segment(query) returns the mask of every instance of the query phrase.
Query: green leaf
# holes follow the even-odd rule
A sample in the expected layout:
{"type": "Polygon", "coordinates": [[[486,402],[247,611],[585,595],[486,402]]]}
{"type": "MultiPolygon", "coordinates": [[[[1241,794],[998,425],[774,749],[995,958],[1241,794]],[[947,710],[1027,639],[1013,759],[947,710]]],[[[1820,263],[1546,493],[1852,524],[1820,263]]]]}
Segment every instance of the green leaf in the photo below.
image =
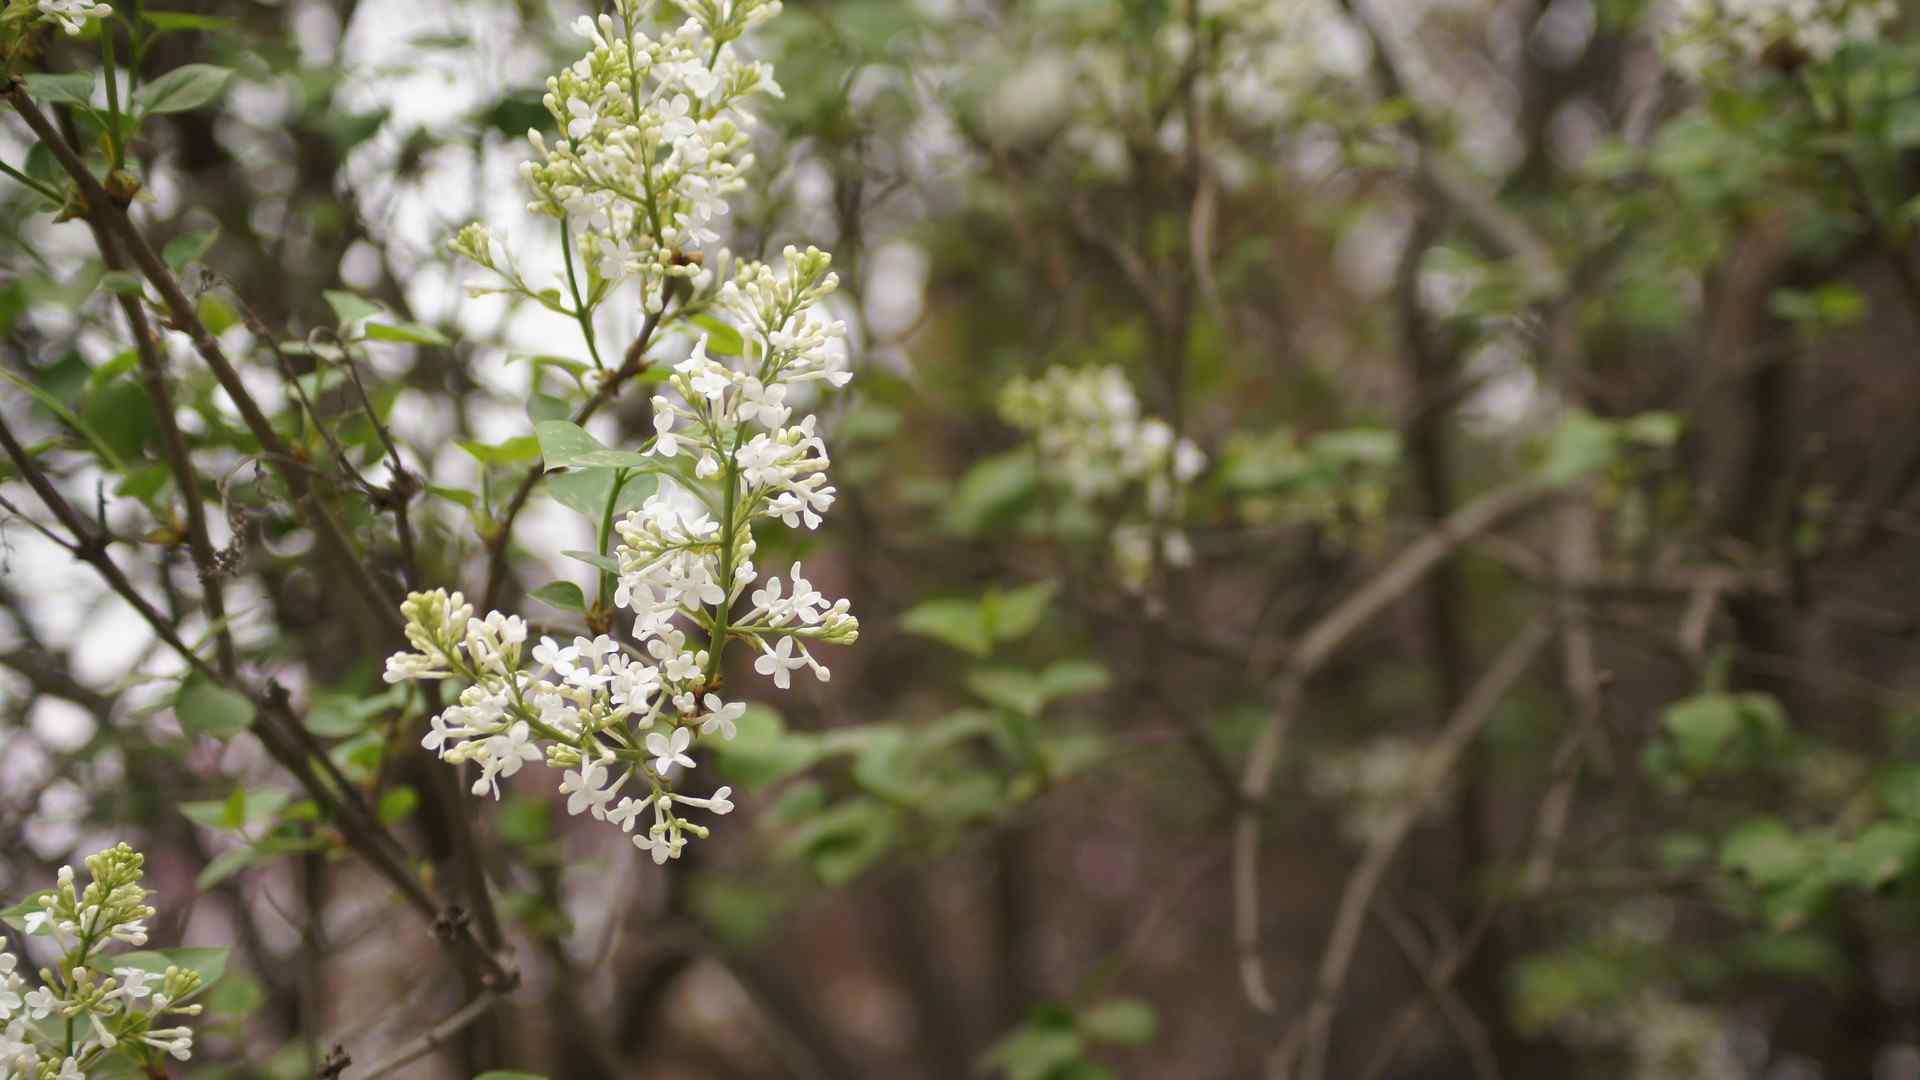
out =
{"type": "Polygon", "coordinates": [[[927,601],[905,612],[901,618],[901,628],[910,633],[936,640],[977,657],[984,658],[992,651],[992,636],[986,612],[981,604],[959,599],[927,601]]]}
{"type": "Polygon", "coordinates": [[[1033,454],[1023,449],[981,459],[971,467],[954,490],[945,507],[944,516],[947,529],[964,536],[977,535],[1005,515],[1035,490],[1037,478],[1033,454]]]}
{"type": "Polygon", "coordinates": [[[335,290],[327,290],[322,294],[341,324],[349,324],[383,313],[385,309],[381,305],[353,293],[335,290]]]}
{"type": "Polygon", "coordinates": [[[990,590],[983,599],[984,618],[992,638],[999,641],[1014,641],[1025,637],[1036,629],[1047,610],[1057,590],[1058,582],[1044,581],[1009,591],[990,590]]]}
{"type": "Polygon", "coordinates": [[[1720,862],[1724,869],[1745,877],[1761,888],[1779,887],[1807,875],[1815,866],[1815,856],[1806,841],[1776,819],[1762,818],[1744,823],[1729,834],[1722,846],[1720,862]]]}
{"type": "Polygon", "coordinates": [[[230,303],[218,296],[208,293],[203,293],[196,304],[198,316],[209,332],[217,336],[241,322],[241,316],[230,303]]]}
{"type": "Polygon", "coordinates": [[[709,355],[719,357],[739,357],[745,352],[745,343],[737,329],[708,314],[692,316],[689,321],[704,331],[708,339],[707,351],[709,355]]]}
{"type": "Polygon", "coordinates": [[[417,322],[403,321],[389,324],[381,323],[370,323],[365,327],[367,336],[374,340],[432,346],[451,346],[451,340],[438,330],[417,322]]]}
{"type": "Polygon", "coordinates": [[[245,731],[252,723],[255,713],[254,705],[247,697],[196,676],[189,678],[175,699],[175,712],[182,726],[188,733],[224,737],[229,737],[245,731]]]}
{"type": "Polygon", "coordinates": [[[169,266],[178,270],[202,259],[216,241],[219,230],[215,228],[182,234],[167,243],[163,251],[163,257],[169,266]]]}
{"type": "Polygon", "coordinates": [[[1038,716],[1047,704],[1059,698],[1097,692],[1109,685],[1107,671],[1097,663],[1079,660],[1062,660],[1040,672],[1003,668],[991,668],[974,671],[967,676],[966,686],[989,703],[1030,718],[1038,716]]]}
{"type": "Polygon", "coordinates": [[[22,76],[29,92],[34,97],[50,102],[76,105],[86,109],[90,106],[95,80],[94,72],[83,72],[62,74],[50,73],[29,73],[22,76]]]}
{"type": "Polygon", "coordinates": [[[18,903],[0,910],[0,921],[13,928],[24,933],[24,920],[27,915],[40,908],[35,898],[40,894],[36,893],[18,903]]]}
{"type": "Polygon", "coordinates": [[[69,427],[86,439],[107,466],[116,473],[125,471],[125,463],[108,443],[89,425],[64,405],[61,401],[35,382],[30,381],[4,368],[0,368],[0,375],[16,385],[69,427]]]}
{"type": "Polygon", "coordinates": [[[224,90],[234,73],[231,69],[205,64],[188,64],[159,76],[136,90],[133,97],[134,111],[141,115],[174,113],[192,110],[216,100],[224,90]]]}
{"type": "Polygon", "coordinates": [[[1729,694],[1705,694],[1686,699],[1668,707],[1663,714],[1663,725],[1673,740],[1683,766],[1693,773],[1705,772],[1713,766],[1723,750],[1741,730],[1742,720],[1738,706],[1729,694]]]}
{"type": "Polygon", "coordinates": [[[519,436],[494,445],[489,445],[470,440],[459,441],[457,445],[481,463],[489,466],[514,464],[536,460],[542,455],[538,440],[532,436],[519,436]]]}
{"type": "Polygon", "coordinates": [[[113,294],[127,296],[140,296],[144,290],[144,280],[137,274],[126,271],[109,271],[101,275],[99,287],[113,294]]]}
{"type": "Polygon", "coordinates": [[[245,870],[260,860],[260,854],[251,844],[222,852],[207,863],[196,876],[195,887],[204,893],[245,870]]]}
{"type": "Polygon", "coordinates": [[[1903,764],[1893,768],[1880,778],[1877,787],[1880,801],[1889,813],[1911,820],[1920,820],[1920,764],[1903,764]]]}
{"type": "Polygon", "coordinates": [[[135,380],[119,379],[100,387],[88,396],[84,406],[84,418],[90,429],[101,434],[103,440],[111,445],[117,457],[124,460],[138,458],[142,448],[157,429],[157,421],[151,398],[143,384],[135,380]]]}
{"type": "MultiPolygon", "coordinates": [[[[125,953],[113,958],[113,965],[117,967],[130,967],[157,975],[163,974],[169,966],[197,972],[201,977],[203,990],[218,982],[225,973],[230,951],[227,947],[179,947],[162,950],[149,950],[125,953]]],[[[195,995],[188,995],[183,1001],[195,995]]]]}
{"type": "MultiPolygon", "coordinates": [[[[611,468],[575,468],[565,472],[548,474],[544,479],[545,489],[552,498],[578,513],[597,526],[601,523],[616,480],[615,470],[611,468]]],[[[631,510],[638,509],[657,489],[657,478],[651,475],[643,476],[629,475],[622,485],[614,510],[616,521],[631,510]]]]}
{"type": "Polygon", "coordinates": [[[1047,698],[1039,680],[1033,672],[1008,669],[987,669],[971,672],[966,679],[966,685],[983,700],[991,704],[1030,718],[1038,715],[1046,703],[1047,698]]]}
{"type": "Polygon", "coordinates": [[[618,467],[656,469],[658,464],[638,453],[608,449],[580,426],[567,421],[551,420],[537,423],[535,430],[547,468],[569,467],[594,468],[618,467]]]}
{"type": "Polygon", "coordinates": [[[564,581],[555,581],[532,591],[531,596],[553,607],[576,612],[584,613],[587,605],[586,599],[580,586],[572,582],[564,581]]]}
{"type": "Polygon", "coordinates": [[[619,574],[621,570],[618,561],[612,557],[593,552],[570,550],[566,550],[560,554],[614,574],[619,574]]]}
{"type": "Polygon", "coordinates": [[[713,744],[716,768],[728,780],[749,791],[760,791],[811,767],[823,756],[819,742],[808,735],[787,731],[778,713],[764,705],[751,705],[737,723],[736,738],[713,744]]]}
{"type": "Polygon", "coordinates": [[[892,846],[897,827],[894,811],[885,804],[875,799],[855,797],[832,806],[796,828],[781,849],[782,855],[807,862],[821,882],[831,887],[845,886],[871,867],[892,846]]]}
{"type": "Polygon", "coordinates": [[[238,786],[226,800],[194,801],[180,804],[180,811],[194,822],[209,828],[231,831],[254,828],[272,821],[290,800],[290,793],[284,790],[269,788],[253,790],[238,786]]]}
{"type": "Polygon", "coordinates": [[[1614,425],[1602,420],[1583,410],[1576,409],[1568,412],[1562,422],[1548,437],[1544,459],[1540,467],[1540,477],[1548,483],[1558,485],[1570,483],[1612,464],[1618,456],[1617,435],[1614,425]]]}
{"type": "Polygon", "coordinates": [[[1904,822],[1879,822],[1870,826],[1856,838],[1837,847],[1828,865],[1835,879],[1867,888],[1877,888],[1908,874],[1920,857],[1920,827],[1904,822]]]}
{"type": "Polygon", "coordinates": [[[378,808],[379,816],[383,823],[392,826],[410,817],[418,808],[421,801],[419,793],[411,786],[401,785],[387,792],[381,797],[378,808]]]}
{"type": "Polygon", "coordinates": [[[981,1059],[982,1068],[1003,1071],[1008,1080],[1050,1080],[1058,1071],[1069,1067],[1081,1060],[1084,1054],[1084,1043],[1081,1036],[1073,1030],[1060,1027],[1028,1024],[1019,1027],[988,1049],[981,1059]]]}
{"type": "Polygon", "coordinates": [[[1041,675],[1042,691],[1048,701],[1066,697],[1095,693],[1105,690],[1111,683],[1105,667],[1093,661],[1077,660],[1062,660],[1050,665],[1041,675]]]}
{"type": "Polygon", "coordinates": [[[1087,1038],[1130,1046],[1144,1045],[1152,1040],[1157,1030],[1157,1019],[1154,1009],[1144,1002],[1134,999],[1113,999],[1095,1006],[1082,1013],[1077,1020],[1077,1027],[1087,1038]]]}
{"type": "Polygon", "coordinates": [[[149,11],[142,10],[141,17],[160,32],[188,31],[228,32],[237,25],[232,18],[189,13],[149,11]]]}
{"type": "Polygon", "coordinates": [[[408,698],[407,685],[391,686],[381,693],[370,695],[351,692],[325,691],[317,692],[305,715],[306,727],[315,734],[327,738],[346,738],[360,735],[372,723],[405,704],[408,698]]]}

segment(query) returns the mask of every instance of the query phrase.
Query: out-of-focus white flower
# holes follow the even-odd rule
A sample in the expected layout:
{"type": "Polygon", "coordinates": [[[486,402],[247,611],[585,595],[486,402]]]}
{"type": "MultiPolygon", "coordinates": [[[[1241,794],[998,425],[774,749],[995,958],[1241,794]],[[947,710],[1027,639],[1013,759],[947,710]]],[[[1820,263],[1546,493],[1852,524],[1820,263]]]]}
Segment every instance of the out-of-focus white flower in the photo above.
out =
{"type": "Polygon", "coordinates": [[[1720,69],[1739,62],[1751,63],[1769,56],[1808,59],[1818,63],[1829,59],[1847,44],[1875,41],[1900,12],[1894,0],[1674,0],[1670,23],[1662,41],[1674,67],[1694,78],[1706,77],[1720,69]]]}
{"type": "Polygon", "coordinates": [[[111,16],[113,10],[110,5],[92,0],[38,0],[36,7],[44,20],[56,24],[69,35],[76,35],[81,32],[89,19],[103,19],[111,16]]]}

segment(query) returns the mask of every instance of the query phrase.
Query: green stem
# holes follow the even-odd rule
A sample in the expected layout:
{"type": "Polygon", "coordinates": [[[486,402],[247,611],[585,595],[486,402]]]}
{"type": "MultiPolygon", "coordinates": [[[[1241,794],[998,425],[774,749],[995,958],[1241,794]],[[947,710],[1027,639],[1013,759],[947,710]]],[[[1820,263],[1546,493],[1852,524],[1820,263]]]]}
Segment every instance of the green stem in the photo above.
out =
{"type": "Polygon", "coordinates": [[[728,455],[724,470],[726,490],[722,508],[720,564],[722,579],[723,600],[714,607],[713,626],[709,639],[709,656],[705,680],[710,686],[715,683],[728,638],[730,609],[733,603],[733,575],[732,554],[734,549],[736,508],[739,494],[737,456],[744,430],[744,426],[736,428],[733,446],[728,455]]]}
{"type": "Polygon", "coordinates": [[[570,219],[562,217],[562,246],[569,288],[575,303],[575,316],[580,325],[596,369],[606,371],[605,366],[598,351],[591,311],[588,307],[580,290],[574,265],[571,241],[570,219]]]}
{"type": "Polygon", "coordinates": [[[4,162],[0,162],[0,173],[10,177],[45,197],[57,205],[64,205],[65,199],[56,189],[18,170],[4,162]]]}
{"type": "Polygon", "coordinates": [[[119,170],[123,164],[123,151],[121,143],[120,122],[121,115],[113,28],[110,20],[103,20],[100,35],[109,111],[107,129],[111,170],[119,170]]]}
{"type": "MultiPolygon", "coordinates": [[[[606,557],[609,553],[616,510],[622,490],[633,474],[628,469],[617,469],[600,526],[598,541],[598,553],[606,557]]],[[[600,582],[597,607],[603,610],[609,610],[616,576],[603,568],[600,573],[600,582]]]]}

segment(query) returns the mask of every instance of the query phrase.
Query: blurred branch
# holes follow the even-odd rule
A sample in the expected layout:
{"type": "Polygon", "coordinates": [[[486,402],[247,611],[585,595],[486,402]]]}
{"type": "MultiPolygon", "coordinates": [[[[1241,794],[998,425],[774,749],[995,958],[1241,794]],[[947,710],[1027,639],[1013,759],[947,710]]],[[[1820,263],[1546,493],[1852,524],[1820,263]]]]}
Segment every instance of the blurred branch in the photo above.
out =
{"type": "Polygon", "coordinates": [[[379,1080],[432,1053],[446,1045],[455,1037],[486,1014],[496,1002],[496,995],[489,991],[476,998],[427,1031],[418,1039],[371,1066],[354,1080],[379,1080]]]}
{"type": "Polygon", "coordinates": [[[1388,898],[1382,897],[1372,905],[1371,912],[1386,930],[1409,965],[1421,979],[1428,994],[1466,1051],[1475,1075],[1482,1080],[1499,1080],[1502,1074],[1486,1029],[1457,991],[1452,988],[1450,979],[1440,979],[1441,968],[1435,963],[1437,950],[1422,943],[1411,918],[1388,898]]]}
{"type": "Polygon", "coordinates": [[[1416,793],[1400,802],[1392,821],[1374,838],[1348,879],[1316,978],[1314,995],[1304,1019],[1284,1041],[1270,1076],[1291,1076],[1295,1050],[1299,1053],[1301,1080],[1318,1080],[1325,1075],[1329,1036],[1334,1010],[1344,987],[1365,920],[1386,872],[1416,824],[1497,707],[1553,637],[1553,618],[1539,615],[1511,640],[1468,693],[1434,744],[1427,751],[1419,767],[1416,793]]]}
{"type": "Polygon", "coordinates": [[[1477,177],[1441,153],[1433,144],[1432,134],[1394,56],[1392,45],[1375,18],[1363,9],[1361,0],[1339,0],[1342,9],[1369,40],[1375,74],[1387,96],[1404,100],[1411,108],[1401,127],[1414,144],[1417,170],[1423,182],[1455,209],[1488,245],[1519,261],[1542,292],[1556,292],[1564,285],[1564,275],[1551,245],[1524,218],[1502,206],[1496,193],[1477,177]]]}
{"type": "Polygon", "coordinates": [[[1242,805],[1235,825],[1234,876],[1235,932],[1242,986],[1250,1003],[1263,1012],[1274,1012],[1277,1004],[1268,988],[1260,955],[1259,884],[1260,814],[1268,796],[1283,745],[1301,707],[1308,681],[1350,637],[1422,581],[1429,572],[1457,548],[1510,517],[1555,495],[1556,490],[1528,480],[1483,496],[1461,508],[1401,554],[1319,620],[1299,640],[1282,662],[1272,695],[1274,709],[1266,727],[1259,733],[1241,776],[1242,805]]]}

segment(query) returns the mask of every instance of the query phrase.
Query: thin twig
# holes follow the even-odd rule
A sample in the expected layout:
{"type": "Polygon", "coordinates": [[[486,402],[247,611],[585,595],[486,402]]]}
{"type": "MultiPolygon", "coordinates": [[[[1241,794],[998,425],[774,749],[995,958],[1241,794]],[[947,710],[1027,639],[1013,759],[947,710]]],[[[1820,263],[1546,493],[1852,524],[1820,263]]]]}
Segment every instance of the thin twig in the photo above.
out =
{"type": "Polygon", "coordinates": [[[1553,495],[1555,490],[1537,483],[1524,482],[1492,492],[1461,508],[1407,549],[1315,623],[1284,658],[1272,691],[1273,711],[1267,726],[1260,731],[1241,776],[1242,805],[1234,829],[1234,875],[1235,933],[1242,987],[1250,1003],[1263,1012],[1274,1012],[1277,1004],[1267,984],[1260,955],[1259,868],[1260,814],[1269,793],[1283,745],[1302,705],[1309,680],[1347,640],[1414,587],[1450,553],[1492,527],[1553,495]]]}
{"type": "Polygon", "coordinates": [[[354,1080],[378,1080],[442,1048],[454,1037],[487,1014],[495,1003],[496,996],[489,992],[479,996],[426,1032],[418,1039],[371,1066],[354,1080]]]}
{"type": "MultiPolygon", "coordinates": [[[[1552,638],[1553,619],[1538,616],[1513,638],[1474,685],[1423,758],[1417,771],[1417,791],[1400,804],[1393,819],[1371,842],[1347,880],[1317,975],[1314,995],[1302,1025],[1300,1077],[1304,1080],[1320,1080],[1325,1074],[1332,1017],[1347,978],[1369,909],[1388,869],[1414,827],[1501,702],[1552,638]]],[[[1284,1066],[1278,1075],[1288,1075],[1284,1066]]]]}

